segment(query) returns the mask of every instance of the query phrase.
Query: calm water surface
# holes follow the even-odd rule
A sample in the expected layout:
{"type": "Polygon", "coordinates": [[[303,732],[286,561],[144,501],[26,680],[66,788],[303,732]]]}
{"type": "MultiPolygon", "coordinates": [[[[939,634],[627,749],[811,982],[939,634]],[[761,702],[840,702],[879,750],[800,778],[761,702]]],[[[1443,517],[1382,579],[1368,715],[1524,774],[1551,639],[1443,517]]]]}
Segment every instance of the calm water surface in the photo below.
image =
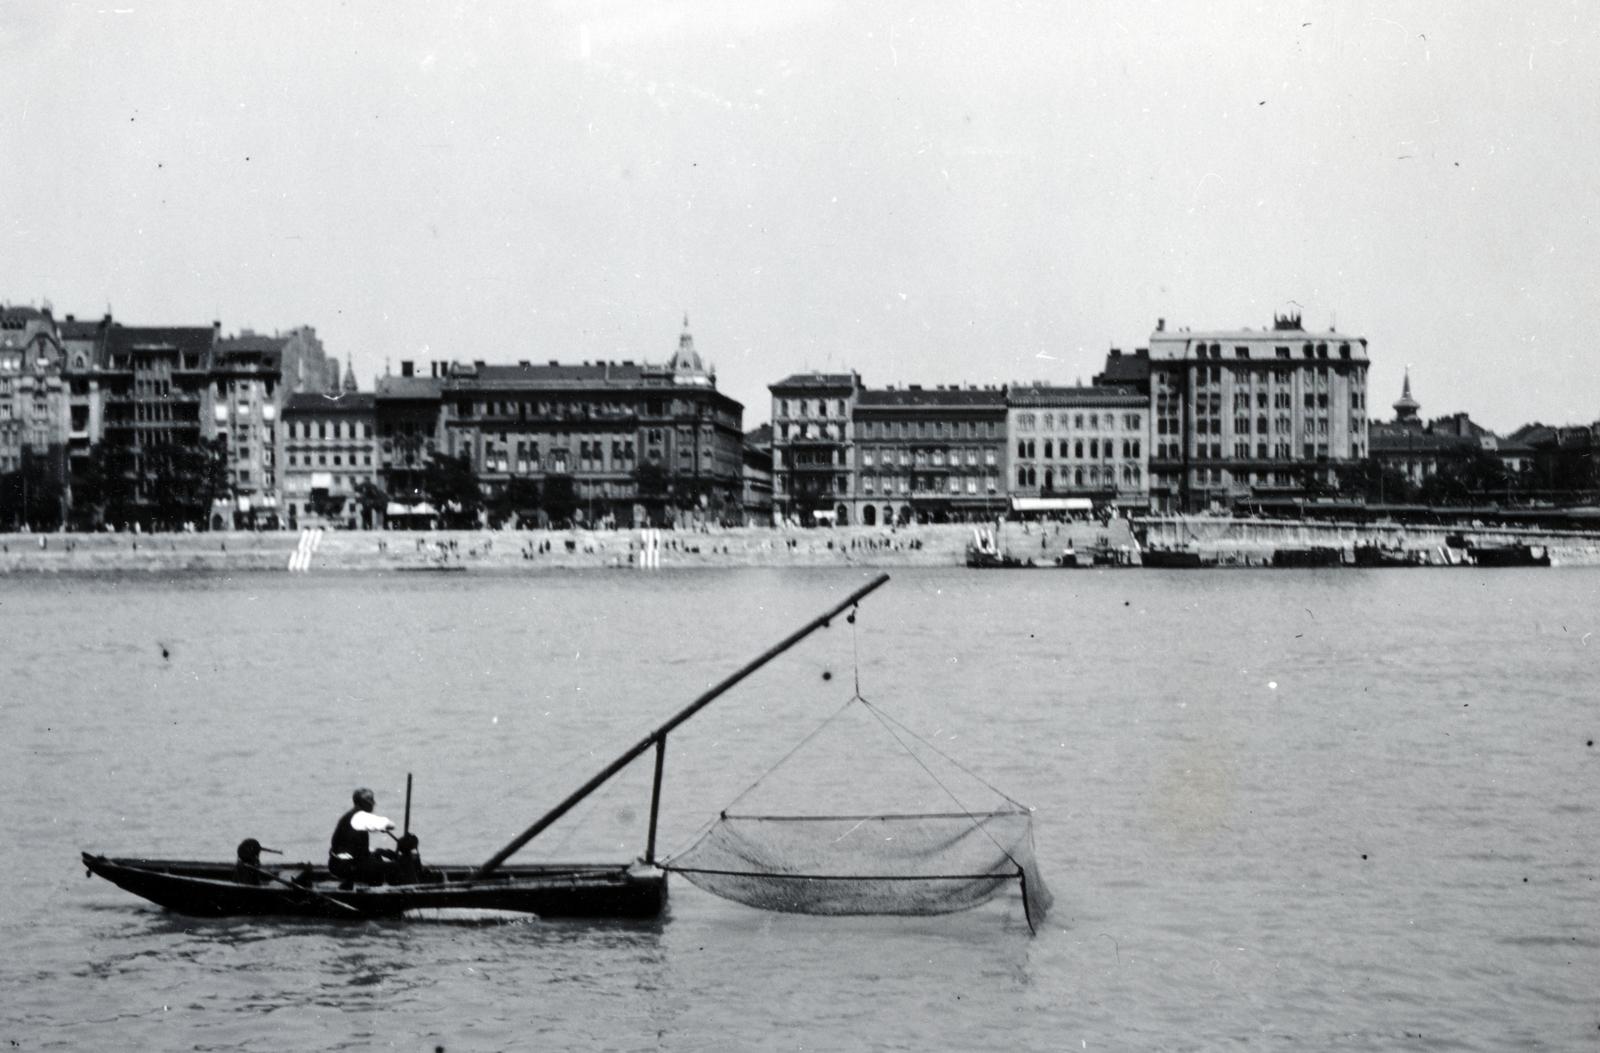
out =
{"type": "MultiPolygon", "coordinates": [[[[432,861],[480,861],[665,716],[864,580],[846,571],[593,572],[533,577],[431,576],[0,579],[0,770],[8,878],[0,886],[0,1044],[19,1049],[982,1049],[1594,1049],[1600,1041],[1600,710],[1600,568],[1517,571],[996,573],[906,570],[866,602],[857,627],[838,624],[699,715],[671,740],[661,844],[675,848],[847,697],[858,667],[863,693],[1017,798],[1037,806],[1040,861],[1057,903],[1042,933],[1030,938],[1014,896],[965,915],[918,919],[813,918],[759,913],[675,881],[668,915],[656,923],[362,924],[199,922],[162,912],[81,871],[77,851],[225,859],[246,835],[301,859],[319,858],[353,785],[374,785],[382,812],[400,817],[406,772],[417,775],[412,821],[432,861]]],[[[537,840],[519,858],[629,859],[642,851],[650,772],[643,765],[537,840]]],[[[818,778],[874,784],[844,756],[818,778]]]]}

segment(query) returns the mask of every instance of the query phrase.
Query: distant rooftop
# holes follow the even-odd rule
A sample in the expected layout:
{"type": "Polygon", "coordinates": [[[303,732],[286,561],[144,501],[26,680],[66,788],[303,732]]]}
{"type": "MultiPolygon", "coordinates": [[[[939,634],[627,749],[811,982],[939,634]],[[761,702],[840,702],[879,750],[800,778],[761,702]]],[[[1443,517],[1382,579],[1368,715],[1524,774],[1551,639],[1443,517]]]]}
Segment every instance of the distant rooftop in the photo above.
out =
{"type": "Polygon", "coordinates": [[[290,395],[284,406],[284,415],[326,415],[330,414],[347,415],[372,415],[377,397],[372,393],[348,393],[333,395],[314,393],[295,393],[290,395]]]}
{"type": "Polygon", "coordinates": [[[1014,406],[1041,407],[1058,407],[1062,406],[1131,407],[1147,405],[1147,398],[1130,385],[1094,385],[1054,386],[1031,384],[1012,384],[1009,389],[1009,401],[1014,406]]]}
{"type": "Polygon", "coordinates": [[[1003,407],[1005,400],[1005,390],[999,387],[982,388],[974,386],[963,387],[956,385],[927,387],[918,385],[910,385],[903,388],[888,387],[861,390],[855,403],[861,409],[904,407],[1003,407]]]}
{"type": "Polygon", "coordinates": [[[776,392],[780,390],[814,390],[819,389],[852,391],[861,385],[860,375],[850,373],[804,372],[791,375],[769,386],[769,390],[776,392]]]}

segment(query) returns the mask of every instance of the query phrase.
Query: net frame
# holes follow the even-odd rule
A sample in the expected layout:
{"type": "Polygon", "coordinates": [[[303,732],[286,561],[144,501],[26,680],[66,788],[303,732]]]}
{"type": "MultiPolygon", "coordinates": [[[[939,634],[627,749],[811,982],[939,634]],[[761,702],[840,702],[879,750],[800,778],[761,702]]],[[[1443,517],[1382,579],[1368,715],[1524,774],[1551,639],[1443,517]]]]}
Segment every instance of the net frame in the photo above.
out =
{"type": "Polygon", "coordinates": [[[943,914],[974,908],[996,897],[1014,880],[1018,885],[1030,931],[1036,932],[1053,899],[1039,874],[1035,858],[1031,808],[999,790],[860,694],[858,662],[855,694],[738,795],[683,848],[661,862],[664,869],[678,873],[708,892],[762,909],[809,914],[943,914]],[[957,807],[957,811],[901,813],[882,812],[830,815],[739,813],[733,809],[857,704],[865,708],[896,744],[957,807]],[[747,826],[778,828],[852,825],[829,844],[836,844],[869,822],[875,826],[902,824],[926,837],[923,850],[898,845],[893,857],[904,868],[921,854],[956,854],[960,842],[975,842],[979,834],[992,846],[987,865],[939,872],[834,872],[829,868],[807,869],[807,851],[791,845],[788,859],[775,850],[778,840],[770,836],[755,841],[742,835],[747,826]],[[995,795],[1005,806],[976,811],[970,808],[901,736],[907,736],[995,795]],[[992,828],[1003,824],[1014,827],[1004,845],[992,828]],[[940,826],[947,831],[940,845],[931,840],[940,826]]]}

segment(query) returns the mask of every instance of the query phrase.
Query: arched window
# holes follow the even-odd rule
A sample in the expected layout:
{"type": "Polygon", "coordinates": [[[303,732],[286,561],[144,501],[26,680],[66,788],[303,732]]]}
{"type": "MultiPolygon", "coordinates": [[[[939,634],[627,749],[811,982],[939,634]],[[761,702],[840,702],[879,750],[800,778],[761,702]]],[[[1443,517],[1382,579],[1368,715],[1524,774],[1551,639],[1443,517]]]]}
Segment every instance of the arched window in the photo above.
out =
{"type": "Polygon", "coordinates": [[[1052,441],[1048,439],[1044,441],[1043,448],[1043,455],[1046,460],[1053,458],[1053,446],[1052,441]]]}
{"type": "Polygon", "coordinates": [[[1048,491],[1053,489],[1053,471],[1047,468],[1044,473],[1044,480],[1043,489],[1048,491]]]}
{"type": "Polygon", "coordinates": [[[1017,469],[1017,485],[1024,488],[1027,484],[1027,470],[1025,466],[1019,465],[1017,469]]]}
{"type": "Polygon", "coordinates": [[[1019,459],[1027,457],[1026,447],[1028,445],[1022,441],[1018,441],[1017,454],[1019,459]]]}

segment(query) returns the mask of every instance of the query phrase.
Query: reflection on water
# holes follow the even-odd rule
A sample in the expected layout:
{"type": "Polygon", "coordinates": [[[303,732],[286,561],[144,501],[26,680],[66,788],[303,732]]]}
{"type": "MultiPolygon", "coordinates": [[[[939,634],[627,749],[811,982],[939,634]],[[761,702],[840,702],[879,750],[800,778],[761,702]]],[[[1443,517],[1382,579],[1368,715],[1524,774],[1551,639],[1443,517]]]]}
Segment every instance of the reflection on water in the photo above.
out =
{"type": "MultiPolygon", "coordinates": [[[[1593,1048],[1600,816],[1595,684],[1599,570],[1522,572],[995,575],[908,570],[864,604],[858,626],[838,625],[708,709],[672,737],[659,845],[671,851],[843,702],[858,672],[866,695],[977,773],[1038,809],[1037,850],[1057,906],[1034,939],[1014,897],[965,914],[928,918],[824,918],[758,913],[674,881],[669,915],[647,924],[468,918],[366,923],[181,919],[80,874],[77,851],[226,859],[244,835],[315,860],[353,785],[372,784],[387,815],[402,808],[406,772],[416,773],[413,820],[430,862],[478,862],[674,710],[860,583],[846,571],[581,574],[461,581],[451,576],[12,580],[3,601],[9,692],[0,699],[0,777],[16,874],[0,886],[0,1039],[29,1048],[756,1048],[1101,1048],[1322,1047],[1593,1048]]],[[[530,845],[525,858],[633,859],[643,848],[650,779],[644,764],[530,845]]],[[[822,777],[873,791],[876,775],[843,756],[822,777]]]]}

